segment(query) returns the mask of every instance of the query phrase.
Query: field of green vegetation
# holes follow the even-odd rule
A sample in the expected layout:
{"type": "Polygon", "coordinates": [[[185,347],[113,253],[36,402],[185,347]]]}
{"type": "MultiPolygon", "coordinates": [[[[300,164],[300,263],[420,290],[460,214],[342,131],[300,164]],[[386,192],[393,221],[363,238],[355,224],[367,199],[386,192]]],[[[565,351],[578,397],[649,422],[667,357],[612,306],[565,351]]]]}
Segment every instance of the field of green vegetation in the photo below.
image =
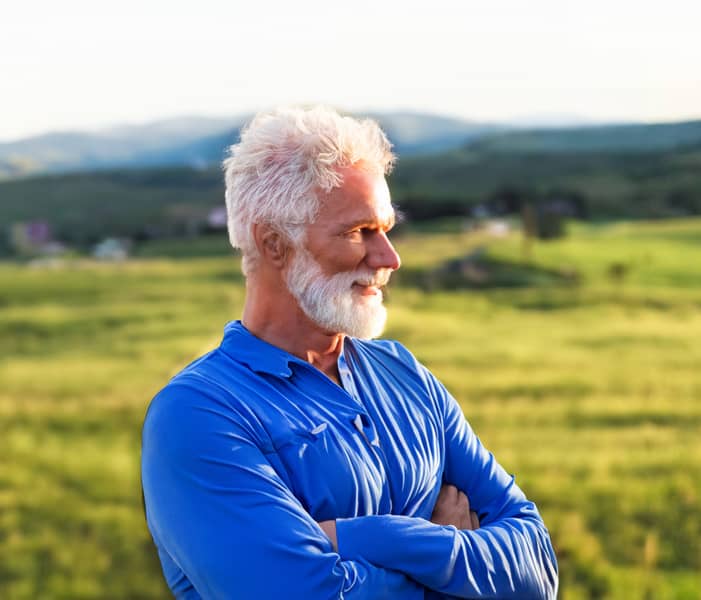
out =
{"type": "MultiPolygon", "coordinates": [[[[561,568],[561,599],[594,598],[694,599],[701,595],[701,253],[701,218],[673,221],[570,226],[568,237],[524,249],[519,234],[493,239],[481,232],[460,232],[450,223],[439,231],[406,232],[396,239],[405,264],[389,291],[390,319],[387,335],[404,341],[452,390],[481,438],[539,507],[552,534],[561,568]],[[479,255],[479,278],[462,278],[444,267],[451,258],[479,255]]],[[[0,561],[0,598],[168,598],[144,521],[139,478],[140,427],[149,399],[184,363],[217,344],[224,323],[239,316],[244,294],[237,260],[225,252],[213,257],[200,245],[197,258],[178,257],[183,248],[168,244],[141,248],[140,257],[124,263],[100,264],[84,260],[40,266],[0,263],[0,561]]]]}

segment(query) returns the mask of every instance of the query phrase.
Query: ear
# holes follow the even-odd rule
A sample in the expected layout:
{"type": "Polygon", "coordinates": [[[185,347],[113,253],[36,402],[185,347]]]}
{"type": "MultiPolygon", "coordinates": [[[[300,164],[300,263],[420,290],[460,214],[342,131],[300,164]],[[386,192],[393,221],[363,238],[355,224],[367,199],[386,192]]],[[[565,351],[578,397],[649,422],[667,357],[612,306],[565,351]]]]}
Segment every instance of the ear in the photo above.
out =
{"type": "Polygon", "coordinates": [[[267,224],[253,224],[253,234],[257,249],[263,260],[278,268],[282,268],[286,263],[290,247],[289,243],[283,235],[279,231],[267,224]]]}

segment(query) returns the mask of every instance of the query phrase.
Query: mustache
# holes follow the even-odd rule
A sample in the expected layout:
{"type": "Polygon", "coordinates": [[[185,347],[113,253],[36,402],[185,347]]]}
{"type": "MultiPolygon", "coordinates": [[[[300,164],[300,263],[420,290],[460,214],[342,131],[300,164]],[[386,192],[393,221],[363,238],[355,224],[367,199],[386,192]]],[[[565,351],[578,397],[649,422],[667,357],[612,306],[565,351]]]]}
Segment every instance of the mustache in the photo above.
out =
{"type": "Polygon", "coordinates": [[[354,283],[356,283],[367,286],[382,287],[386,286],[389,282],[392,273],[392,269],[380,269],[374,272],[353,273],[354,283]]]}

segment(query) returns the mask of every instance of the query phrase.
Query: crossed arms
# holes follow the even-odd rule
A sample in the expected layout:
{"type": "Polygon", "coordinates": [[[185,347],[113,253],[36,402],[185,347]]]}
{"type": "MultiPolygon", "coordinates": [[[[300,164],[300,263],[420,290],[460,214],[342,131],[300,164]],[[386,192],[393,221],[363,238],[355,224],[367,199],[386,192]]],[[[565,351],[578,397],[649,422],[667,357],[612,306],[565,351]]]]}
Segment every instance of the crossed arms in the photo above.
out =
{"type": "MultiPolygon", "coordinates": [[[[469,501],[466,494],[450,484],[444,484],[439,494],[430,521],[440,525],[451,525],[458,529],[474,530],[479,528],[479,518],[475,511],[470,510],[469,501]]],[[[321,528],[331,541],[334,551],[338,552],[338,545],[335,519],[319,522],[321,528]]]]}
{"type": "Polygon", "coordinates": [[[233,421],[225,410],[217,410],[203,393],[201,405],[189,389],[186,403],[173,387],[152,412],[144,432],[144,460],[143,479],[149,525],[163,562],[166,579],[179,598],[260,598],[372,600],[386,598],[416,599],[450,597],[473,598],[555,598],[557,590],[557,567],[549,537],[538,512],[475,436],[454,400],[445,392],[444,424],[446,453],[443,480],[455,487],[444,487],[430,519],[390,514],[335,519],[336,546],[325,533],[328,523],[322,527],[308,514],[254,442],[247,424],[233,421]],[[476,530],[466,503],[467,497],[480,519],[476,530]]]}
{"type": "Polygon", "coordinates": [[[513,480],[484,448],[467,423],[454,399],[441,386],[439,391],[446,401],[445,419],[446,457],[444,480],[456,484],[443,486],[430,521],[414,517],[386,515],[336,520],[337,550],[342,559],[363,559],[383,568],[403,573],[427,588],[426,598],[555,598],[557,594],[557,564],[548,534],[534,504],[528,501],[513,480]],[[477,524],[471,514],[470,503],[479,517],[477,524]]]}

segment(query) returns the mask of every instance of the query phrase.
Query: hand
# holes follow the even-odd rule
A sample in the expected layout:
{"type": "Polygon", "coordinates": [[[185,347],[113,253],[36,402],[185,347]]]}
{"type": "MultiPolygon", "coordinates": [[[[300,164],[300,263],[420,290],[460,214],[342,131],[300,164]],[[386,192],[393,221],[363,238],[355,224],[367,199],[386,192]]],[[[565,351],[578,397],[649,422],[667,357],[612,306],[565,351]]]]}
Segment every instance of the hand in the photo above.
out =
{"type": "Polygon", "coordinates": [[[330,540],[332,544],[334,551],[338,551],[337,537],[336,532],[336,520],[327,520],[318,523],[321,528],[330,540]]]}
{"type": "Polygon", "coordinates": [[[443,484],[440,491],[430,520],[434,523],[442,525],[454,525],[457,529],[468,530],[475,530],[479,528],[479,521],[476,513],[470,510],[469,500],[467,496],[455,486],[448,484],[443,484]]]}

